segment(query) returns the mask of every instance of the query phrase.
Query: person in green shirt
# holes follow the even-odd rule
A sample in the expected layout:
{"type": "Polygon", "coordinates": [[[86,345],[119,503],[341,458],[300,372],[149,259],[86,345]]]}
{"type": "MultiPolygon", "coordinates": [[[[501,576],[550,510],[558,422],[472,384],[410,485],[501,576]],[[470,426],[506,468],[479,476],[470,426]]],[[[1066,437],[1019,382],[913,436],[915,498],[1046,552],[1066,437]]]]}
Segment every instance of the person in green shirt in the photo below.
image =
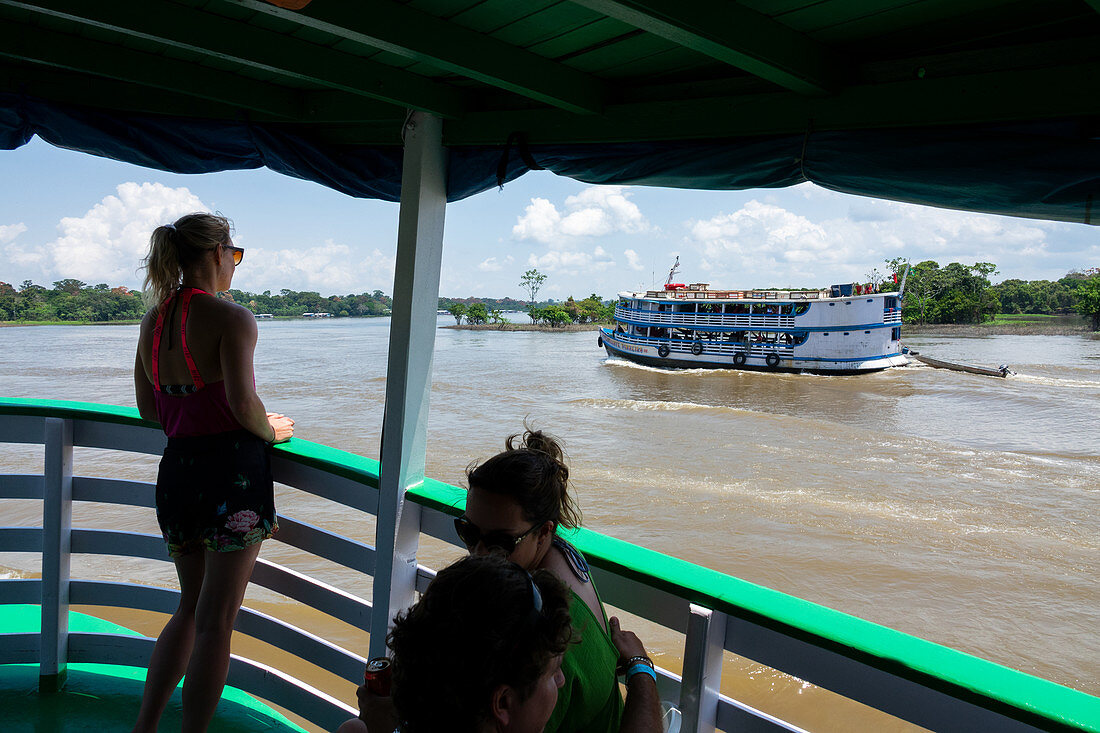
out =
{"type": "Polygon", "coordinates": [[[455,520],[456,530],[472,554],[499,553],[530,571],[549,570],[569,589],[569,611],[578,641],[565,652],[561,670],[565,678],[557,703],[545,730],[549,733],[615,733],[620,730],[624,704],[615,675],[621,657],[612,638],[612,630],[583,555],[555,533],[559,526],[570,528],[579,526],[579,512],[569,489],[569,473],[561,446],[554,438],[540,431],[528,429],[522,434],[508,437],[504,451],[467,470],[468,492],[465,514],[455,520]]]}

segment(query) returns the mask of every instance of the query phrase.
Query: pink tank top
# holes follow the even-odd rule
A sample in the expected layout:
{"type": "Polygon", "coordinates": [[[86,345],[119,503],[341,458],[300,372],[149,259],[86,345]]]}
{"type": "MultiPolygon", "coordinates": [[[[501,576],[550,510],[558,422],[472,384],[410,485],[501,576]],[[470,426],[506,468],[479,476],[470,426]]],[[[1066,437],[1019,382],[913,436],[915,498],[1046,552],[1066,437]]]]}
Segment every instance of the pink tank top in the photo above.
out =
{"type": "MultiPolygon", "coordinates": [[[[190,287],[181,287],[166,300],[159,309],[153,335],[151,366],[157,415],[166,435],[170,437],[187,437],[213,434],[243,429],[230,410],[225,392],[223,379],[206,385],[203,380],[189,350],[186,339],[186,325],[191,298],[195,293],[209,295],[204,290],[190,287]],[[160,385],[159,364],[160,346],[166,311],[178,294],[182,307],[180,338],[185,359],[194,385],[160,385]]],[[[168,321],[171,328],[171,316],[168,321]]]]}

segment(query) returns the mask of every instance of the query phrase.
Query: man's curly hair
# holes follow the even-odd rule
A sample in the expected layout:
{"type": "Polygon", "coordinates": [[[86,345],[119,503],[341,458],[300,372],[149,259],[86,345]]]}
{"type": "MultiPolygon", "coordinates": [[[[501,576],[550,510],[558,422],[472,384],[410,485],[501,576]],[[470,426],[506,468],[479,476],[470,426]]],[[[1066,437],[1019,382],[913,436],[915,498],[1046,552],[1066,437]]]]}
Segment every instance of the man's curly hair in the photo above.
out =
{"type": "Polygon", "coordinates": [[[573,637],[565,585],[547,571],[537,571],[532,577],[521,567],[495,555],[464,558],[440,572],[415,607],[397,617],[387,640],[393,659],[393,700],[404,732],[473,731],[490,715],[491,693],[502,684],[515,688],[522,700],[528,697],[554,657],[563,653],[573,637]],[[536,611],[534,585],[541,599],[541,611],[536,611]]]}

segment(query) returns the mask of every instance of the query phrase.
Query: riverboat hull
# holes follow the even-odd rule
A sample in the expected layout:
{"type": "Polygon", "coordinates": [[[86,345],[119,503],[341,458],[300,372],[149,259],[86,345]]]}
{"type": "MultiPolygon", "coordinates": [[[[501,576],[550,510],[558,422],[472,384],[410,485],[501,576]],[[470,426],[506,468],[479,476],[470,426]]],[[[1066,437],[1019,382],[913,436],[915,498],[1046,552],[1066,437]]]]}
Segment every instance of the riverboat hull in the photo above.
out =
{"type": "Polygon", "coordinates": [[[671,353],[663,358],[658,351],[658,347],[620,343],[611,329],[601,329],[599,345],[603,347],[609,357],[625,359],[646,366],[667,369],[734,369],[786,373],[805,373],[834,375],[838,376],[860,374],[896,367],[905,366],[910,362],[901,353],[849,361],[781,358],[772,366],[765,355],[746,355],[744,363],[735,363],[733,355],[716,355],[684,353],[671,353]]]}

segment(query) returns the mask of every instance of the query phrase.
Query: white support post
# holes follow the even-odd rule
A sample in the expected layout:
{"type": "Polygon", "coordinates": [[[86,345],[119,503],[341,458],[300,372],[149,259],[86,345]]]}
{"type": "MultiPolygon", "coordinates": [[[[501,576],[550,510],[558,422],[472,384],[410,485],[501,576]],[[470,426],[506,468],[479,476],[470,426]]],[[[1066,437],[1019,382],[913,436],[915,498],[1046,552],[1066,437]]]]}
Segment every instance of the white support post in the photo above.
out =
{"type": "Polygon", "coordinates": [[[442,120],[431,115],[415,111],[406,122],[396,266],[390,336],[380,466],[379,500],[376,531],[376,569],[374,578],[370,646],[371,658],[385,654],[385,637],[394,614],[413,604],[420,523],[420,506],[404,502],[405,490],[424,481],[427,423],[437,312],[446,198],[446,152],[442,144],[442,120]]]}
{"type": "Polygon", "coordinates": [[[679,705],[682,716],[681,730],[685,733],[698,733],[715,730],[721,682],[722,662],[727,621],[726,614],[691,604],[686,640],[680,701],[679,705]]]}
{"type": "Polygon", "coordinates": [[[70,562],[72,507],[73,427],[71,419],[45,418],[45,467],[44,480],[40,660],[40,691],[45,692],[57,691],[64,687],[67,668],[70,562]]]}

